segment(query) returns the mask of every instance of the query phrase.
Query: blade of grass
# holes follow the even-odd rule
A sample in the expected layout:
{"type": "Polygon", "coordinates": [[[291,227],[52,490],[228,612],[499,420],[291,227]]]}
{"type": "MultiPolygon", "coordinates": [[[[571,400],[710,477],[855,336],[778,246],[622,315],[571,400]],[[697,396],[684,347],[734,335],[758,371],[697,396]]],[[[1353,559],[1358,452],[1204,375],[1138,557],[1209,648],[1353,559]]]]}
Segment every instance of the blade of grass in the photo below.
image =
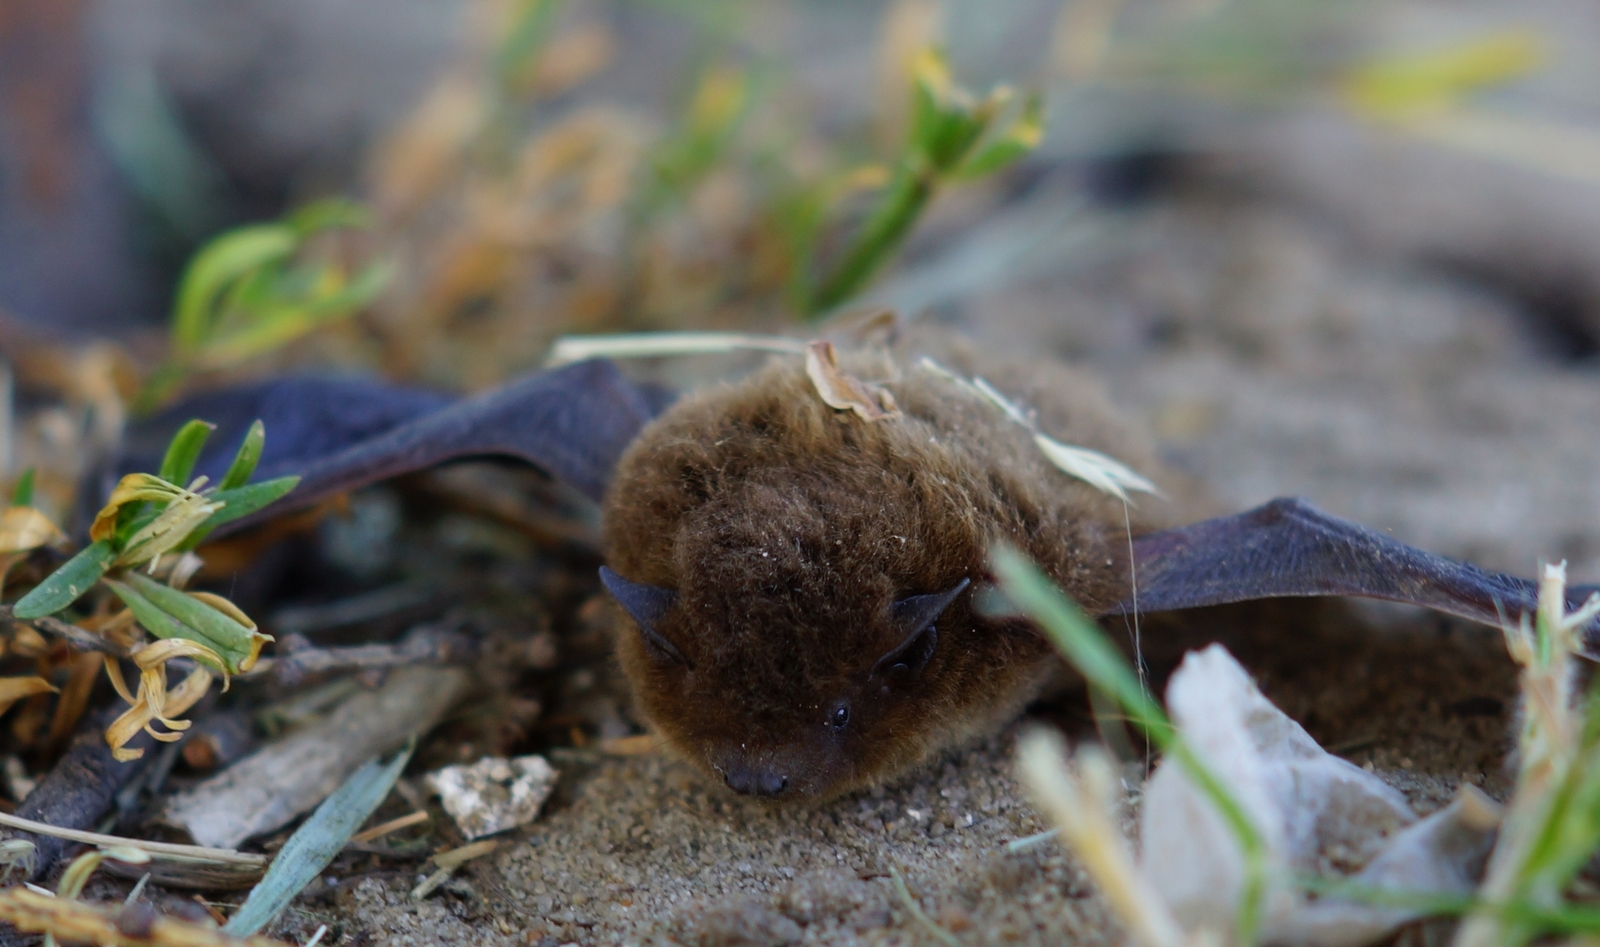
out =
{"type": "Polygon", "coordinates": [[[410,758],[414,748],[414,742],[386,762],[374,759],[362,766],[325,800],[289,839],[278,853],[266,875],[251,891],[245,903],[223,928],[224,933],[246,937],[262,929],[327,866],[388,795],[410,758]]]}
{"type": "Polygon", "coordinates": [[[1025,555],[1004,543],[991,550],[991,562],[1002,592],[1027,614],[1080,673],[1121,705],[1125,713],[1163,752],[1175,760],[1216,809],[1239,845],[1244,864],[1245,880],[1236,919],[1235,942],[1246,947],[1254,943],[1259,928],[1266,887],[1267,852],[1260,831],[1226,785],[1182,739],[1162,709],[1142,687],[1135,672],[1094,623],[1056,587],[1025,555]]]}
{"type": "Polygon", "coordinates": [[[159,469],[158,477],[180,487],[187,484],[196,463],[215,425],[196,419],[186,423],[172,439],[159,469]]]}

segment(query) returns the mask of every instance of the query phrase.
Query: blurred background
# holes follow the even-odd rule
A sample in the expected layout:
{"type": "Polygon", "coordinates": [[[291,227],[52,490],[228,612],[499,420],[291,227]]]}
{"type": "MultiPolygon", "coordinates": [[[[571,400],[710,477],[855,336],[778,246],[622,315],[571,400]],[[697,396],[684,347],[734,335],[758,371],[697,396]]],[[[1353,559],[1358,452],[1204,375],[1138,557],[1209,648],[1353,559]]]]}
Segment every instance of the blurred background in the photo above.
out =
{"type": "Polygon", "coordinates": [[[1571,0],[1506,3],[1371,0],[398,0],[10,0],[0,12],[0,341],[19,412],[2,439],[4,473],[40,464],[42,493],[64,505],[88,457],[111,450],[126,417],[198,388],[292,369],[361,372],[453,390],[479,390],[539,364],[561,333],[709,328],[806,333],[814,321],[869,306],[960,328],[992,347],[1085,361],[1155,430],[1171,463],[1203,480],[1225,508],[1292,493],[1437,550],[1526,574],[1537,556],[1570,558],[1575,581],[1600,579],[1600,500],[1594,432],[1600,304],[1600,7],[1571,0]]]}

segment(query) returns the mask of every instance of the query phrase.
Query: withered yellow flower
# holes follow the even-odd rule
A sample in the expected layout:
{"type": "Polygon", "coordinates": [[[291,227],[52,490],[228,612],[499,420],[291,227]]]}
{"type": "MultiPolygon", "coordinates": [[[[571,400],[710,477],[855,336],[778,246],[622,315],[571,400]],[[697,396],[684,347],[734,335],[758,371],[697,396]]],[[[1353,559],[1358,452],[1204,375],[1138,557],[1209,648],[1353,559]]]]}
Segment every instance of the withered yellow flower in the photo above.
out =
{"type": "Polygon", "coordinates": [[[117,484],[107,502],[97,514],[89,532],[91,541],[98,541],[110,538],[114,532],[120,509],[129,503],[146,501],[157,502],[169,502],[188,492],[152,474],[133,473],[124,476],[117,484]]]}
{"type": "Polygon", "coordinates": [[[187,639],[166,639],[152,643],[131,657],[140,670],[140,680],[137,694],[130,693],[118,662],[108,655],[105,660],[107,675],[118,694],[132,706],[108,727],[105,734],[114,758],[120,761],[136,759],[143,755],[143,750],[129,749],[125,746],[141,729],[159,742],[173,742],[181,738],[181,732],[189,728],[192,722],[177,718],[205,695],[215,677],[209,668],[215,668],[227,680],[221,657],[205,646],[187,639]],[[204,665],[195,669],[175,689],[167,690],[166,662],[178,657],[190,657],[204,665]],[[157,732],[151,725],[158,720],[169,732],[157,732]]]}

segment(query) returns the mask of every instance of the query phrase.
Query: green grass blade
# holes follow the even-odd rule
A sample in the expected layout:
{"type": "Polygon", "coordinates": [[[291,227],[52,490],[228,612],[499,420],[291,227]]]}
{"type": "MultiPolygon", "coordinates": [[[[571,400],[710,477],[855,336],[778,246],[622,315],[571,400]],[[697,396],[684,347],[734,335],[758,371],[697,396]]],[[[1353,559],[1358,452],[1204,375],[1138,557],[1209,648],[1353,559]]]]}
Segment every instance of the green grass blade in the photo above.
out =
{"type": "Polygon", "coordinates": [[[31,506],[34,493],[36,473],[36,468],[30,466],[20,477],[13,491],[11,506],[31,506]]]}
{"type": "Polygon", "coordinates": [[[214,529],[224,524],[249,515],[267,506],[291,492],[301,479],[297,476],[289,476],[219,491],[209,499],[226,504],[198,527],[177,547],[179,551],[187,551],[198,547],[214,529]]]}
{"type": "Polygon", "coordinates": [[[177,486],[185,486],[204,447],[215,425],[196,419],[186,423],[171,440],[158,472],[159,477],[177,486]]]}
{"type": "Polygon", "coordinates": [[[219,484],[220,492],[228,492],[244,486],[255,471],[259,463],[264,445],[264,423],[258,418],[250,427],[235,456],[219,484]]]}
{"type": "Polygon", "coordinates": [[[210,498],[213,502],[222,502],[226,504],[206,521],[200,528],[207,531],[260,510],[291,492],[301,479],[297,476],[288,476],[246,485],[241,487],[219,491],[210,498]]]}
{"type": "Polygon", "coordinates": [[[1111,645],[1099,628],[1022,554],[1011,547],[999,547],[991,553],[994,568],[1004,594],[1038,623],[1052,643],[1085,678],[1117,701],[1133,722],[1146,732],[1161,749],[1166,750],[1176,734],[1165,713],[1139,682],[1137,675],[1117,649],[1111,645]]]}
{"type": "Polygon", "coordinates": [[[17,619],[30,620],[53,614],[66,608],[89,590],[109,569],[117,554],[110,541],[102,540],[86,547],[53,573],[15,604],[13,613],[17,619]]]}
{"type": "Polygon", "coordinates": [[[182,354],[192,353],[204,343],[214,322],[214,302],[237,280],[264,265],[287,258],[297,246],[297,237],[293,229],[282,224],[273,223],[244,226],[230,231],[213,240],[195,256],[183,275],[178,291],[172,326],[172,343],[175,351],[182,354]]]}
{"type": "Polygon", "coordinates": [[[1239,845],[1244,864],[1245,878],[1235,925],[1236,943],[1245,947],[1253,945],[1260,923],[1266,888],[1266,846],[1258,828],[1224,782],[1184,742],[1160,706],[1145,692],[1132,668],[1100,629],[1022,553],[1002,544],[991,551],[991,562],[1003,594],[1028,614],[1066,658],[1090,683],[1117,700],[1128,717],[1174,760],[1214,806],[1239,845]]]}
{"type": "Polygon", "coordinates": [[[362,766],[323,802],[282,847],[264,877],[251,891],[245,903],[223,928],[224,933],[240,937],[252,936],[270,923],[333,859],[388,795],[409,760],[414,747],[414,742],[386,762],[372,760],[362,766]]]}

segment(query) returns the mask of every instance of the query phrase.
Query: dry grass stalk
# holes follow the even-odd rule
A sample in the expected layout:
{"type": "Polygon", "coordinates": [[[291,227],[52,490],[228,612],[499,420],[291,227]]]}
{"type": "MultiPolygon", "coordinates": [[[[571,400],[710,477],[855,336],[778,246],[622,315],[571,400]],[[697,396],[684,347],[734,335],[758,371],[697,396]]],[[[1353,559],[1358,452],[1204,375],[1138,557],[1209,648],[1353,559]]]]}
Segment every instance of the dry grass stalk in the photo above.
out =
{"type": "Polygon", "coordinates": [[[434,856],[433,860],[437,869],[410,892],[410,900],[422,900],[446,882],[460,866],[471,860],[493,853],[500,845],[500,841],[491,839],[471,843],[434,856]]]}
{"type": "Polygon", "coordinates": [[[1134,939],[1144,947],[1184,947],[1189,943],[1173,916],[1138,868],[1115,818],[1116,780],[1105,753],[1092,747],[1080,750],[1074,763],[1069,764],[1066,746],[1058,734],[1040,728],[1023,735],[1018,748],[1020,775],[1037,804],[1058,827],[1098,888],[1134,939]]]}
{"type": "Polygon", "coordinates": [[[1593,597],[1575,613],[1565,613],[1566,569],[1563,563],[1545,566],[1540,577],[1538,614],[1503,625],[1508,653],[1521,666],[1520,683],[1524,701],[1517,778],[1500,836],[1478,893],[1482,908],[1466,917],[1454,941],[1456,947],[1502,947],[1523,943],[1536,931],[1506,918],[1495,906],[1523,903],[1558,911],[1572,874],[1593,852],[1562,852],[1576,841],[1560,839],[1564,809],[1585,797],[1592,797],[1600,753],[1595,734],[1587,731],[1593,711],[1575,698],[1579,630],[1600,611],[1600,594],[1593,597]]]}
{"type": "Polygon", "coordinates": [[[351,836],[350,842],[356,844],[369,842],[401,829],[428,822],[431,818],[426,811],[415,811],[387,821],[351,836]]]}
{"type": "Polygon", "coordinates": [[[281,942],[263,937],[236,938],[209,927],[155,914],[144,902],[112,907],[101,907],[66,898],[53,897],[23,886],[0,891],[0,918],[23,932],[51,934],[68,943],[89,943],[111,947],[287,947],[281,942]]]}
{"type": "Polygon", "coordinates": [[[86,844],[124,848],[136,848],[157,859],[241,866],[256,869],[264,868],[268,861],[268,856],[225,849],[200,846],[137,840],[124,837],[59,827],[5,813],[0,813],[0,825],[41,835],[46,835],[86,844]]]}

